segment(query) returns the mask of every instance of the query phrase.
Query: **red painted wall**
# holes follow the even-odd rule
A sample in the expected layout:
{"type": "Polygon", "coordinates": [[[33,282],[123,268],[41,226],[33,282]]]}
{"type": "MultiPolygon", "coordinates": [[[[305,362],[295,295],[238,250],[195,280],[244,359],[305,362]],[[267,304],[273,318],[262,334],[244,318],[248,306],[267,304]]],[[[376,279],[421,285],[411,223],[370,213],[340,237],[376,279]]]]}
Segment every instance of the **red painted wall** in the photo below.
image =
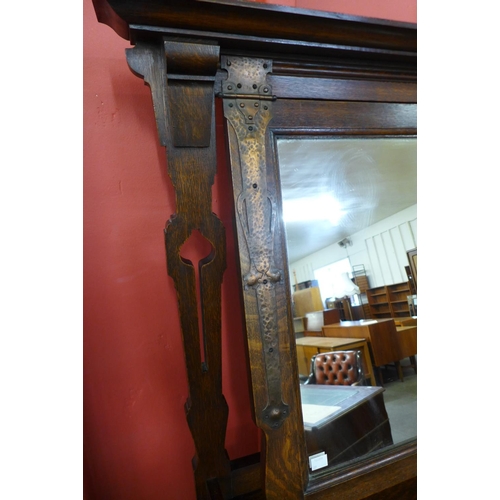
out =
{"type": "MultiPolygon", "coordinates": [[[[84,0],[84,388],[84,496],[88,500],[194,499],[191,460],[195,450],[184,416],[184,404],[188,393],[174,285],[166,271],[163,237],[164,224],[175,210],[173,191],[168,175],[165,149],[159,146],[149,88],[129,71],[123,51],[130,45],[105,25],[97,23],[91,0],[84,0]]],[[[213,208],[226,226],[228,263],[223,285],[223,390],[230,408],[226,444],[231,459],[258,451],[259,433],[252,420],[244,351],[244,342],[232,230],[232,206],[227,195],[230,185],[223,144],[219,144],[219,166],[213,193],[213,208]]],[[[315,8],[335,8],[346,13],[390,18],[416,22],[416,1],[377,1],[377,12],[370,1],[283,1],[284,4],[315,8]]],[[[219,114],[218,131],[222,134],[222,120],[219,114]]]]}

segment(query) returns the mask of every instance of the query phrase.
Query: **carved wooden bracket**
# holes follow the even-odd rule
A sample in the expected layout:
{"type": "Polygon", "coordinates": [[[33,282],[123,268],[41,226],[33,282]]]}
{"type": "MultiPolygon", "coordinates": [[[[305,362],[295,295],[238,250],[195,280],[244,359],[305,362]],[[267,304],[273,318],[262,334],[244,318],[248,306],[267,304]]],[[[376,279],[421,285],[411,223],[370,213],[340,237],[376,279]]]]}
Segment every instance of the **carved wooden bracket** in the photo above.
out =
{"type": "Polygon", "coordinates": [[[169,173],[176,193],[176,214],[171,217],[165,230],[165,239],[168,273],[173,278],[177,292],[189,387],[189,396],[186,406],[187,420],[196,446],[196,456],[192,458],[198,499],[211,498],[212,479],[228,477],[230,471],[229,460],[224,447],[228,413],[228,407],[222,392],[221,353],[221,282],[226,265],[225,254],[225,230],[221,222],[212,212],[212,188],[216,169],[214,94],[214,83],[219,60],[219,48],[216,44],[177,41],[164,39],[162,43],[138,43],[134,49],[127,49],[127,60],[132,70],[142,76],[151,89],[160,142],[167,148],[169,173]],[[197,279],[193,263],[181,257],[181,248],[196,229],[211,245],[213,251],[199,262],[197,279]],[[198,309],[197,288],[202,306],[198,309]],[[201,322],[197,316],[201,310],[201,322]]]}

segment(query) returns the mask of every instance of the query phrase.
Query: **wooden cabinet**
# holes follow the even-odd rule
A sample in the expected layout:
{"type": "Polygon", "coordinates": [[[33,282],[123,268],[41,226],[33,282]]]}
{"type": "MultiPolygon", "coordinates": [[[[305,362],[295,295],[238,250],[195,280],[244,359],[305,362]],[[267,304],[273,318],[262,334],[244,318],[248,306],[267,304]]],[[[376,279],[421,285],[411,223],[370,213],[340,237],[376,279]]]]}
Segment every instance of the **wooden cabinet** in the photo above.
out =
{"type": "Polygon", "coordinates": [[[325,325],[322,330],[325,337],[344,338],[357,338],[366,339],[369,345],[372,356],[372,364],[377,367],[400,361],[397,343],[397,333],[394,320],[390,319],[385,319],[378,321],[345,321],[339,324],[325,325]]]}
{"type": "Polygon", "coordinates": [[[390,309],[391,309],[393,318],[410,316],[408,301],[407,297],[412,294],[409,282],[403,282],[397,284],[389,285],[387,286],[390,309]]]}
{"type": "Polygon", "coordinates": [[[389,302],[386,286],[377,287],[371,288],[366,291],[367,295],[368,302],[370,307],[370,311],[371,317],[375,319],[384,318],[388,318],[392,317],[389,302]]]}
{"type": "Polygon", "coordinates": [[[295,310],[295,317],[302,317],[311,312],[318,311],[322,311],[324,307],[321,297],[320,290],[318,287],[310,287],[294,292],[293,297],[294,304],[295,310]]]}
{"type": "Polygon", "coordinates": [[[407,296],[411,294],[410,286],[408,282],[399,283],[371,288],[366,291],[371,315],[374,319],[385,318],[394,318],[411,316],[408,305],[407,296]]]}

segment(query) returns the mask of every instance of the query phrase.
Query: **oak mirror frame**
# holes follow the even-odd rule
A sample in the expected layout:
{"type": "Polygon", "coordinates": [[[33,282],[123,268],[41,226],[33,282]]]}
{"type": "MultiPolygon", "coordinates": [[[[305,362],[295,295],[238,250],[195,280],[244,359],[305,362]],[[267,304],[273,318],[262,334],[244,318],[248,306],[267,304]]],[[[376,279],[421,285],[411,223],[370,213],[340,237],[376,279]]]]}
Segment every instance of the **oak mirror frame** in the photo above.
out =
{"type": "MultiPolygon", "coordinates": [[[[416,137],[416,107],[413,103],[349,102],[341,100],[282,99],[278,97],[272,104],[272,118],[261,136],[248,134],[235,117],[235,107],[224,104],[228,121],[228,139],[233,177],[234,194],[250,361],[254,391],[255,419],[266,435],[266,447],[282,450],[282,463],[290,462],[290,439],[273,430],[273,425],[284,428],[283,433],[303,436],[304,429],[299,394],[297,396],[298,376],[292,312],[291,281],[288,271],[285,231],[283,222],[278,153],[278,141],[282,139],[359,137],[363,138],[416,137]],[[274,388],[273,370],[278,365],[282,374],[278,386],[274,388]],[[289,417],[278,417],[284,410],[290,413],[289,417]],[[279,350],[273,342],[273,338],[279,338],[279,350]],[[263,189],[262,197],[256,193],[263,189]],[[262,374],[268,374],[263,381],[262,374]]],[[[412,461],[416,448],[416,439],[365,456],[310,475],[306,481],[306,496],[325,493],[325,485],[338,491],[344,487],[346,479],[365,476],[367,472],[377,470],[381,464],[393,461],[398,462],[396,467],[412,461]]],[[[309,471],[306,455],[302,457],[302,470],[294,473],[309,471]]],[[[302,442],[296,444],[296,453],[307,453],[302,442]]],[[[266,471],[271,477],[274,473],[267,464],[266,471]]],[[[312,84],[304,82],[304,88],[310,90],[312,84]]]]}
{"type": "Polygon", "coordinates": [[[151,87],[160,143],[167,148],[168,168],[176,194],[177,213],[165,230],[168,271],[176,285],[190,395],[186,411],[197,454],[194,469],[197,498],[241,498],[318,499],[416,498],[416,439],[388,448],[314,477],[309,475],[304,434],[284,230],[282,219],[276,142],[279,137],[320,136],[380,137],[416,136],[416,25],[227,0],[155,0],[146,3],[132,0],[93,0],[97,17],[135,46],[127,51],[128,66],[151,87]],[[263,435],[259,468],[241,472],[243,486],[239,487],[223,448],[228,407],[221,392],[220,353],[220,285],[225,266],[224,227],[211,209],[211,192],[216,166],[215,141],[215,105],[223,105],[231,169],[249,363],[255,420],[263,435]],[[215,249],[199,266],[203,334],[207,348],[201,360],[195,274],[191,263],[179,259],[180,249],[193,230],[199,230],[215,249]]]}

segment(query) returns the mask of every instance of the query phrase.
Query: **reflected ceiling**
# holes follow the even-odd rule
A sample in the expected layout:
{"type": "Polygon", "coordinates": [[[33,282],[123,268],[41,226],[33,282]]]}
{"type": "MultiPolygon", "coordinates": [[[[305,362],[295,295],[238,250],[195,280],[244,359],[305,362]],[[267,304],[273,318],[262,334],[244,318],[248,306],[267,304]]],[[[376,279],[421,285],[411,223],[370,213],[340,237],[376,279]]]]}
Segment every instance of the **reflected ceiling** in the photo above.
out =
{"type": "Polygon", "coordinates": [[[297,138],[293,139],[278,139],[278,151],[289,262],[294,262],[329,245],[337,242],[373,224],[417,203],[417,140],[413,138],[315,138],[297,138]],[[300,207],[299,213],[305,218],[306,207],[310,209],[309,220],[297,220],[298,216],[294,211],[294,204],[300,207]]]}

